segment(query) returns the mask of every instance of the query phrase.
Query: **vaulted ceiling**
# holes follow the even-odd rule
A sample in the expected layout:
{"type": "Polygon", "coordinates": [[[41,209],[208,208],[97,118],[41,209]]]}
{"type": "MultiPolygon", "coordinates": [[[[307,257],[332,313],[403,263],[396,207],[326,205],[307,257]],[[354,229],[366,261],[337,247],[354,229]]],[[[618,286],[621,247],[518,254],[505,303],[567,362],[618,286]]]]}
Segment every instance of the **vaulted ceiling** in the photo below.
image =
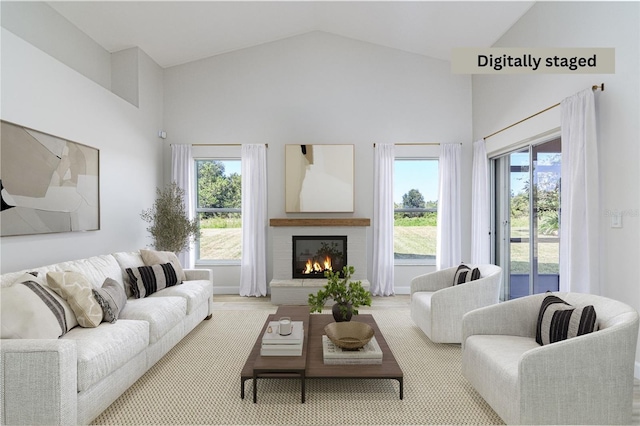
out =
{"type": "Polygon", "coordinates": [[[313,31],[323,31],[358,40],[444,60],[450,60],[450,52],[453,47],[489,47],[501,36],[533,5],[535,1],[458,1],[379,1],[232,1],[53,1],[48,4],[108,51],[113,52],[138,46],[164,68],[313,31]]]}

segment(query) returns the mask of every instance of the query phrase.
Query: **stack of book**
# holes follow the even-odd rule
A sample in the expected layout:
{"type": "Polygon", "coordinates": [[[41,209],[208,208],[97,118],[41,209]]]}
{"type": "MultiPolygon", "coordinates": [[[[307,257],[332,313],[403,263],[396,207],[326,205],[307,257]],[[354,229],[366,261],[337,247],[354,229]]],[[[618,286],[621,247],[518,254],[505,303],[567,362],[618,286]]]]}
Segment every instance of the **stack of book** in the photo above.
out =
{"type": "Polygon", "coordinates": [[[279,335],[279,321],[271,321],[263,335],[260,356],[301,356],[304,336],[303,329],[303,321],[292,321],[292,332],[288,335],[279,335]]]}
{"type": "Polygon", "coordinates": [[[346,350],[337,346],[325,335],[322,336],[323,344],[323,356],[324,364],[343,365],[349,364],[353,365],[376,364],[382,364],[383,353],[374,336],[365,346],[356,350],[346,350]]]}

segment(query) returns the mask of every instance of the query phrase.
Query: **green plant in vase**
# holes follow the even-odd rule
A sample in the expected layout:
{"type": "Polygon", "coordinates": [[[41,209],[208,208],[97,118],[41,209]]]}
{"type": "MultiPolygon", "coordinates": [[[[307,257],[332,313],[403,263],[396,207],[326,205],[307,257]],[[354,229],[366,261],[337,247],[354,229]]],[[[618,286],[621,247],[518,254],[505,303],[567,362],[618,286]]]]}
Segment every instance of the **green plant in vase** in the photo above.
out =
{"type": "Polygon", "coordinates": [[[371,306],[372,299],[370,292],[363,287],[361,281],[349,281],[355,270],[354,266],[343,266],[341,278],[340,273],[329,270],[325,270],[324,275],[327,279],[327,284],[315,294],[309,294],[308,303],[311,312],[322,312],[325,304],[328,300],[333,300],[334,304],[332,310],[336,322],[343,321],[350,321],[352,314],[358,315],[358,307],[363,306],[371,306]]]}

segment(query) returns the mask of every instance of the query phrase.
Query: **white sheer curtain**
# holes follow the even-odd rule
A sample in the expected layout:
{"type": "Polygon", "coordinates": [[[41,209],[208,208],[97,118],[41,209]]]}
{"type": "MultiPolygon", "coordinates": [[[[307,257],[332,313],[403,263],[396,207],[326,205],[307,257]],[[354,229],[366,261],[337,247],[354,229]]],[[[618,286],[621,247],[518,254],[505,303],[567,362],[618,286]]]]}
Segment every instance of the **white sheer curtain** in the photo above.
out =
{"type": "Polygon", "coordinates": [[[240,285],[239,295],[244,296],[266,296],[267,292],[266,273],[266,243],[267,221],[267,195],[266,150],[265,145],[242,145],[242,164],[241,168],[242,186],[242,251],[240,285]]]}
{"type": "Polygon", "coordinates": [[[394,163],[395,157],[393,144],[377,144],[374,155],[374,218],[373,241],[373,271],[371,291],[372,295],[387,296],[394,294],[394,255],[393,248],[394,216],[393,185],[394,163]]]}
{"type": "MultiPolygon", "coordinates": [[[[191,145],[183,144],[171,144],[172,159],[171,180],[177,184],[184,192],[184,200],[186,215],[191,219],[195,219],[194,182],[193,160],[191,150],[191,145]]],[[[184,268],[193,268],[195,261],[195,247],[192,242],[187,249],[178,253],[178,257],[184,268]]]]}
{"type": "Polygon", "coordinates": [[[599,249],[600,245],[599,228],[599,214],[601,210],[599,203],[599,188],[598,155],[596,133],[595,100],[592,89],[587,89],[561,101],[561,139],[562,161],[561,175],[560,260],[560,291],[567,291],[600,294],[599,275],[599,249]]]}
{"type": "Polygon", "coordinates": [[[436,258],[437,270],[459,265],[461,261],[461,233],[460,204],[461,144],[442,144],[439,160],[439,191],[437,221],[437,237],[436,258]]]}
{"type": "Polygon", "coordinates": [[[472,184],[471,229],[471,263],[476,264],[486,264],[490,262],[490,197],[489,182],[488,161],[484,138],[473,143],[472,184]]]}

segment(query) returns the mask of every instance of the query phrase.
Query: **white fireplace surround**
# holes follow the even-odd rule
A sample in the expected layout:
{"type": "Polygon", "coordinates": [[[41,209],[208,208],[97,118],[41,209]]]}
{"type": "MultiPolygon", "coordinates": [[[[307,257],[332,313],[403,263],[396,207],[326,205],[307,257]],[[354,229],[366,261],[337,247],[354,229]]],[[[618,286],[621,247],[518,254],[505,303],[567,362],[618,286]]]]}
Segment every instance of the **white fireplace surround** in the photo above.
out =
{"type": "Polygon", "coordinates": [[[307,303],[308,295],[315,292],[326,284],[327,280],[323,278],[292,279],[292,266],[293,246],[292,237],[301,235],[308,236],[347,236],[347,264],[356,268],[352,279],[362,281],[362,285],[368,290],[370,285],[367,279],[367,237],[366,226],[286,226],[273,228],[273,279],[270,283],[271,300],[273,304],[303,305],[307,303]]]}

